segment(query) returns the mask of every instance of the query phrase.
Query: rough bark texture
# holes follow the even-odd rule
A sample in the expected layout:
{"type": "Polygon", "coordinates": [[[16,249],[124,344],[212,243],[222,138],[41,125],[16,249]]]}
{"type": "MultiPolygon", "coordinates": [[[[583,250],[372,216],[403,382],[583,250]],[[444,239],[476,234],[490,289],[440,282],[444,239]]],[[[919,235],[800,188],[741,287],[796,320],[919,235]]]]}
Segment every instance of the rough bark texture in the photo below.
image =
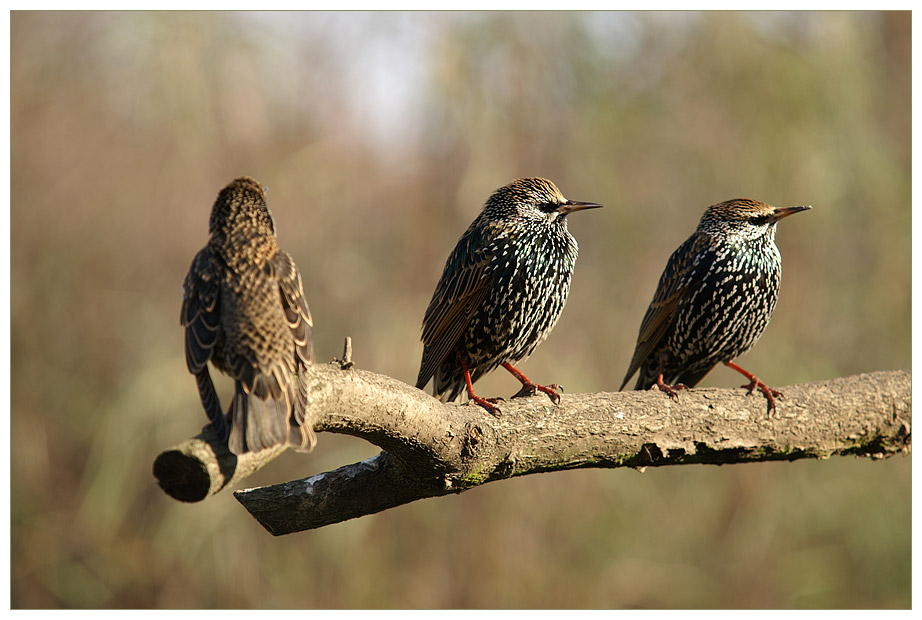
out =
{"type": "Polygon", "coordinates": [[[286,449],[282,446],[258,452],[246,453],[238,457],[229,451],[226,443],[221,443],[209,424],[199,435],[161,453],[154,462],[153,472],[163,490],[172,497],[181,501],[196,502],[216,493],[227,486],[232,486],[259,470],[262,466],[279,456],[286,449]]]}
{"type": "MultiPolygon", "coordinates": [[[[496,419],[477,406],[440,403],[423,392],[389,377],[333,365],[315,366],[310,398],[315,430],[359,436],[386,450],[372,459],[298,481],[237,492],[234,496],[274,535],[309,529],[372,513],[423,498],[459,492],[484,483],[518,475],[584,467],[638,467],[695,463],[723,464],[852,454],[880,458],[911,449],[911,374],[910,370],[873,373],[781,388],[785,396],[771,415],[761,394],[747,396],[743,389],[698,389],[679,392],[677,403],[658,391],[585,394],[564,394],[558,407],[543,395],[501,402],[502,416],[496,419]]],[[[234,458],[206,432],[158,456],[154,472],[165,491],[178,499],[194,502],[244,478],[280,453],[279,449],[234,458]]]]}

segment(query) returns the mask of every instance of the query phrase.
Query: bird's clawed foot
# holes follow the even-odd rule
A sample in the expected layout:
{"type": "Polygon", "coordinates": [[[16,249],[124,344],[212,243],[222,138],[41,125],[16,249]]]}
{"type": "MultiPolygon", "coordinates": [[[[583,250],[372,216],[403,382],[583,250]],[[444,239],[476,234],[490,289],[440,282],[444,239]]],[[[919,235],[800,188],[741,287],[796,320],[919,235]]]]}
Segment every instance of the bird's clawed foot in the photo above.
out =
{"type": "Polygon", "coordinates": [[[496,417],[500,417],[501,413],[500,409],[494,403],[505,400],[501,397],[489,398],[483,398],[474,394],[469,394],[470,401],[484,408],[487,412],[496,417]]]}
{"type": "Polygon", "coordinates": [[[747,395],[752,395],[755,389],[758,388],[765,396],[768,401],[768,412],[771,413],[776,411],[776,404],[775,399],[784,397],[783,393],[768,386],[762,381],[753,375],[752,381],[739,387],[747,389],[747,395]]]}
{"type": "Polygon", "coordinates": [[[519,392],[511,397],[514,398],[534,395],[538,390],[548,395],[552,402],[555,404],[560,404],[560,394],[557,392],[563,390],[562,386],[557,384],[553,384],[546,386],[534,383],[518,370],[509,363],[504,363],[503,366],[521,382],[522,386],[519,392]]]}
{"type": "Polygon", "coordinates": [[[768,413],[770,414],[776,410],[775,398],[783,398],[783,394],[779,391],[771,388],[753,374],[747,371],[731,361],[727,361],[723,363],[730,368],[739,372],[749,379],[750,383],[742,385],[741,387],[747,389],[747,394],[751,395],[757,387],[763,393],[768,401],[768,413]]]}
{"type": "Polygon", "coordinates": [[[557,384],[552,384],[548,386],[540,385],[529,381],[527,382],[523,382],[522,387],[512,398],[532,396],[539,391],[545,393],[556,404],[560,403],[560,396],[559,391],[563,391],[563,387],[557,384]]]}
{"type": "Polygon", "coordinates": [[[674,401],[678,402],[677,390],[689,389],[686,385],[679,383],[671,386],[664,383],[662,374],[659,374],[657,378],[656,385],[659,389],[669,395],[674,401]]]}
{"type": "Polygon", "coordinates": [[[491,414],[497,417],[501,415],[500,409],[493,404],[504,399],[500,398],[484,398],[477,395],[474,391],[469,371],[469,367],[465,359],[461,359],[460,362],[462,367],[464,379],[468,394],[469,400],[484,408],[491,414]]]}

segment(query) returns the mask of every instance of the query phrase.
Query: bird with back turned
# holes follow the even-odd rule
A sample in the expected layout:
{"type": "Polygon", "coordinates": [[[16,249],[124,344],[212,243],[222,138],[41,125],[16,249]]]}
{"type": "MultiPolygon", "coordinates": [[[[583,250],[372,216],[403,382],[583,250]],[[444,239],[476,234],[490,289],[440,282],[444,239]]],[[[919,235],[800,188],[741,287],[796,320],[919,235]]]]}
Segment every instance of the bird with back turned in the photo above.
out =
{"type": "Polygon", "coordinates": [[[751,199],[734,199],[710,206],[703,215],[696,231],[670,257],[641,325],[635,350],[621,388],[639,371],[635,389],[649,389],[655,385],[675,399],[676,390],[695,387],[719,362],[747,376],[749,394],[757,388],[767,397],[770,412],[775,408],[775,398],[782,394],[770,388],[757,377],[735,364],[732,360],[750,350],[762,335],[772,315],[779,294],[781,275],[781,255],[774,241],[777,222],[788,216],[811,208],[810,206],[776,207],[751,199]]]}
{"type": "Polygon", "coordinates": [[[424,349],[416,386],[422,390],[432,378],[434,395],[444,401],[452,401],[466,389],[469,399],[495,415],[500,414],[494,399],[481,398],[474,392],[473,385],[479,378],[501,365],[520,381],[522,388],[515,396],[529,395],[541,390],[557,404],[560,399],[557,385],[544,386],[534,383],[511,364],[528,357],[555,326],[567,299],[579,247],[567,228],[567,215],[577,211],[600,207],[597,203],[569,201],[552,182],[541,178],[523,178],[500,188],[489,197],[481,212],[463,235],[450,255],[425,313],[422,330],[424,349]]]}
{"type": "Polygon", "coordinates": [[[307,402],[307,370],[314,361],[311,337],[312,318],[304,294],[301,275],[291,256],[278,247],[274,221],[266,203],[264,188],[253,179],[246,177],[234,180],[220,192],[211,212],[208,243],[195,257],[184,282],[181,322],[185,329],[185,351],[188,370],[195,375],[203,407],[217,433],[228,442],[229,451],[237,455],[286,444],[300,451],[311,451],[317,439],[305,414],[307,402]],[[234,380],[234,394],[225,418],[208,369],[208,361],[234,380]]]}

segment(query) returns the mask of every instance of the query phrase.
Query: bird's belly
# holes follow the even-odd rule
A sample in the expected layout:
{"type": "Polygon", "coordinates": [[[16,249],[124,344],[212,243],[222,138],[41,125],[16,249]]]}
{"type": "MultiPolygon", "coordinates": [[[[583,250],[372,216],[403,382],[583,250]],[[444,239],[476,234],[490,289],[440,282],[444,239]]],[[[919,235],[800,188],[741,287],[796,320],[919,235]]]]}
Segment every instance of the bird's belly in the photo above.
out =
{"type": "Polygon", "coordinates": [[[755,345],[767,326],[775,305],[777,294],[766,294],[757,292],[754,287],[767,279],[750,279],[732,275],[716,283],[702,287],[681,304],[676,326],[669,343],[670,350],[686,364],[699,362],[703,365],[727,361],[748,351],[755,345]]]}
{"type": "Polygon", "coordinates": [[[469,358],[483,360],[495,367],[502,363],[519,361],[529,356],[539,344],[545,340],[559,318],[569,292],[569,280],[555,286],[537,285],[531,282],[515,282],[510,286],[497,288],[487,298],[482,310],[472,320],[465,335],[469,358]]]}

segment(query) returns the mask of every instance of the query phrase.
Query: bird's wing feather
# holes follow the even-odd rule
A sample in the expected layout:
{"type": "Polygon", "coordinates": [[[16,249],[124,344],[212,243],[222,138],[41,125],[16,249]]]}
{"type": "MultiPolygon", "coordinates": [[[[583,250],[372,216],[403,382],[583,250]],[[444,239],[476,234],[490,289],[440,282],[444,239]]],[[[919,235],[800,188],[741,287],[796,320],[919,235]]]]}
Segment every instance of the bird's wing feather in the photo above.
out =
{"type": "Polygon", "coordinates": [[[311,335],[311,329],[313,325],[312,317],[304,294],[302,278],[294,261],[290,255],[283,251],[279,251],[273,259],[272,263],[277,275],[280,289],[283,309],[295,342],[296,353],[305,365],[313,364],[314,358],[311,335]]]}
{"type": "Polygon", "coordinates": [[[416,387],[424,387],[436,370],[444,361],[470,322],[472,316],[482,303],[494,279],[487,274],[487,267],[492,257],[491,240],[502,231],[498,226],[483,227],[472,225],[458,243],[450,256],[425,314],[423,325],[422,340],[424,344],[424,353],[416,387]]]}
{"type": "Polygon", "coordinates": [[[303,367],[313,365],[314,355],[311,332],[313,325],[312,317],[305,297],[302,278],[296,264],[290,255],[280,250],[272,261],[278,278],[283,310],[294,340],[296,354],[302,367],[297,371],[297,384],[291,387],[290,392],[292,400],[292,422],[289,432],[288,442],[295,450],[309,452],[314,448],[317,440],[310,423],[305,420],[308,384],[307,375],[303,367]]]}
{"type": "Polygon", "coordinates": [[[210,251],[206,248],[200,251],[195,257],[183,285],[183,300],[180,319],[185,331],[185,350],[188,369],[194,374],[199,373],[207,364],[211,357],[217,338],[217,333],[220,320],[218,272],[218,268],[210,251]]]}
{"type": "Polygon", "coordinates": [[[219,287],[217,283],[218,271],[212,255],[206,248],[200,251],[194,259],[183,285],[183,298],[180,321],[185,329],[185,350],[187,366],[190,372],[195,375],[198,389],[203,407],[213,426],[221,437],[226,437],[227,430],[219,399],[208,371],[207,363],[211,358],[216,342],[219,323],[219,287]]]}
{"type": "Polygon", "coordinates": [[[705,250],[710,241],[705,235],[695,234],[684,242],[671,256],[661,277],[652,301],[648,308],[640,327],[638,338],[632,360],[621,387],[623,389],[635,372],[643,366],[649,356],[656,350],[675,323],[677,310],[685,293],[700,285],[703,276],[709,270],[697,268],[693,258],[708,255],[705,250]],[[701,274],[697,277],[691,277],[695,274],[701,274]]]}

